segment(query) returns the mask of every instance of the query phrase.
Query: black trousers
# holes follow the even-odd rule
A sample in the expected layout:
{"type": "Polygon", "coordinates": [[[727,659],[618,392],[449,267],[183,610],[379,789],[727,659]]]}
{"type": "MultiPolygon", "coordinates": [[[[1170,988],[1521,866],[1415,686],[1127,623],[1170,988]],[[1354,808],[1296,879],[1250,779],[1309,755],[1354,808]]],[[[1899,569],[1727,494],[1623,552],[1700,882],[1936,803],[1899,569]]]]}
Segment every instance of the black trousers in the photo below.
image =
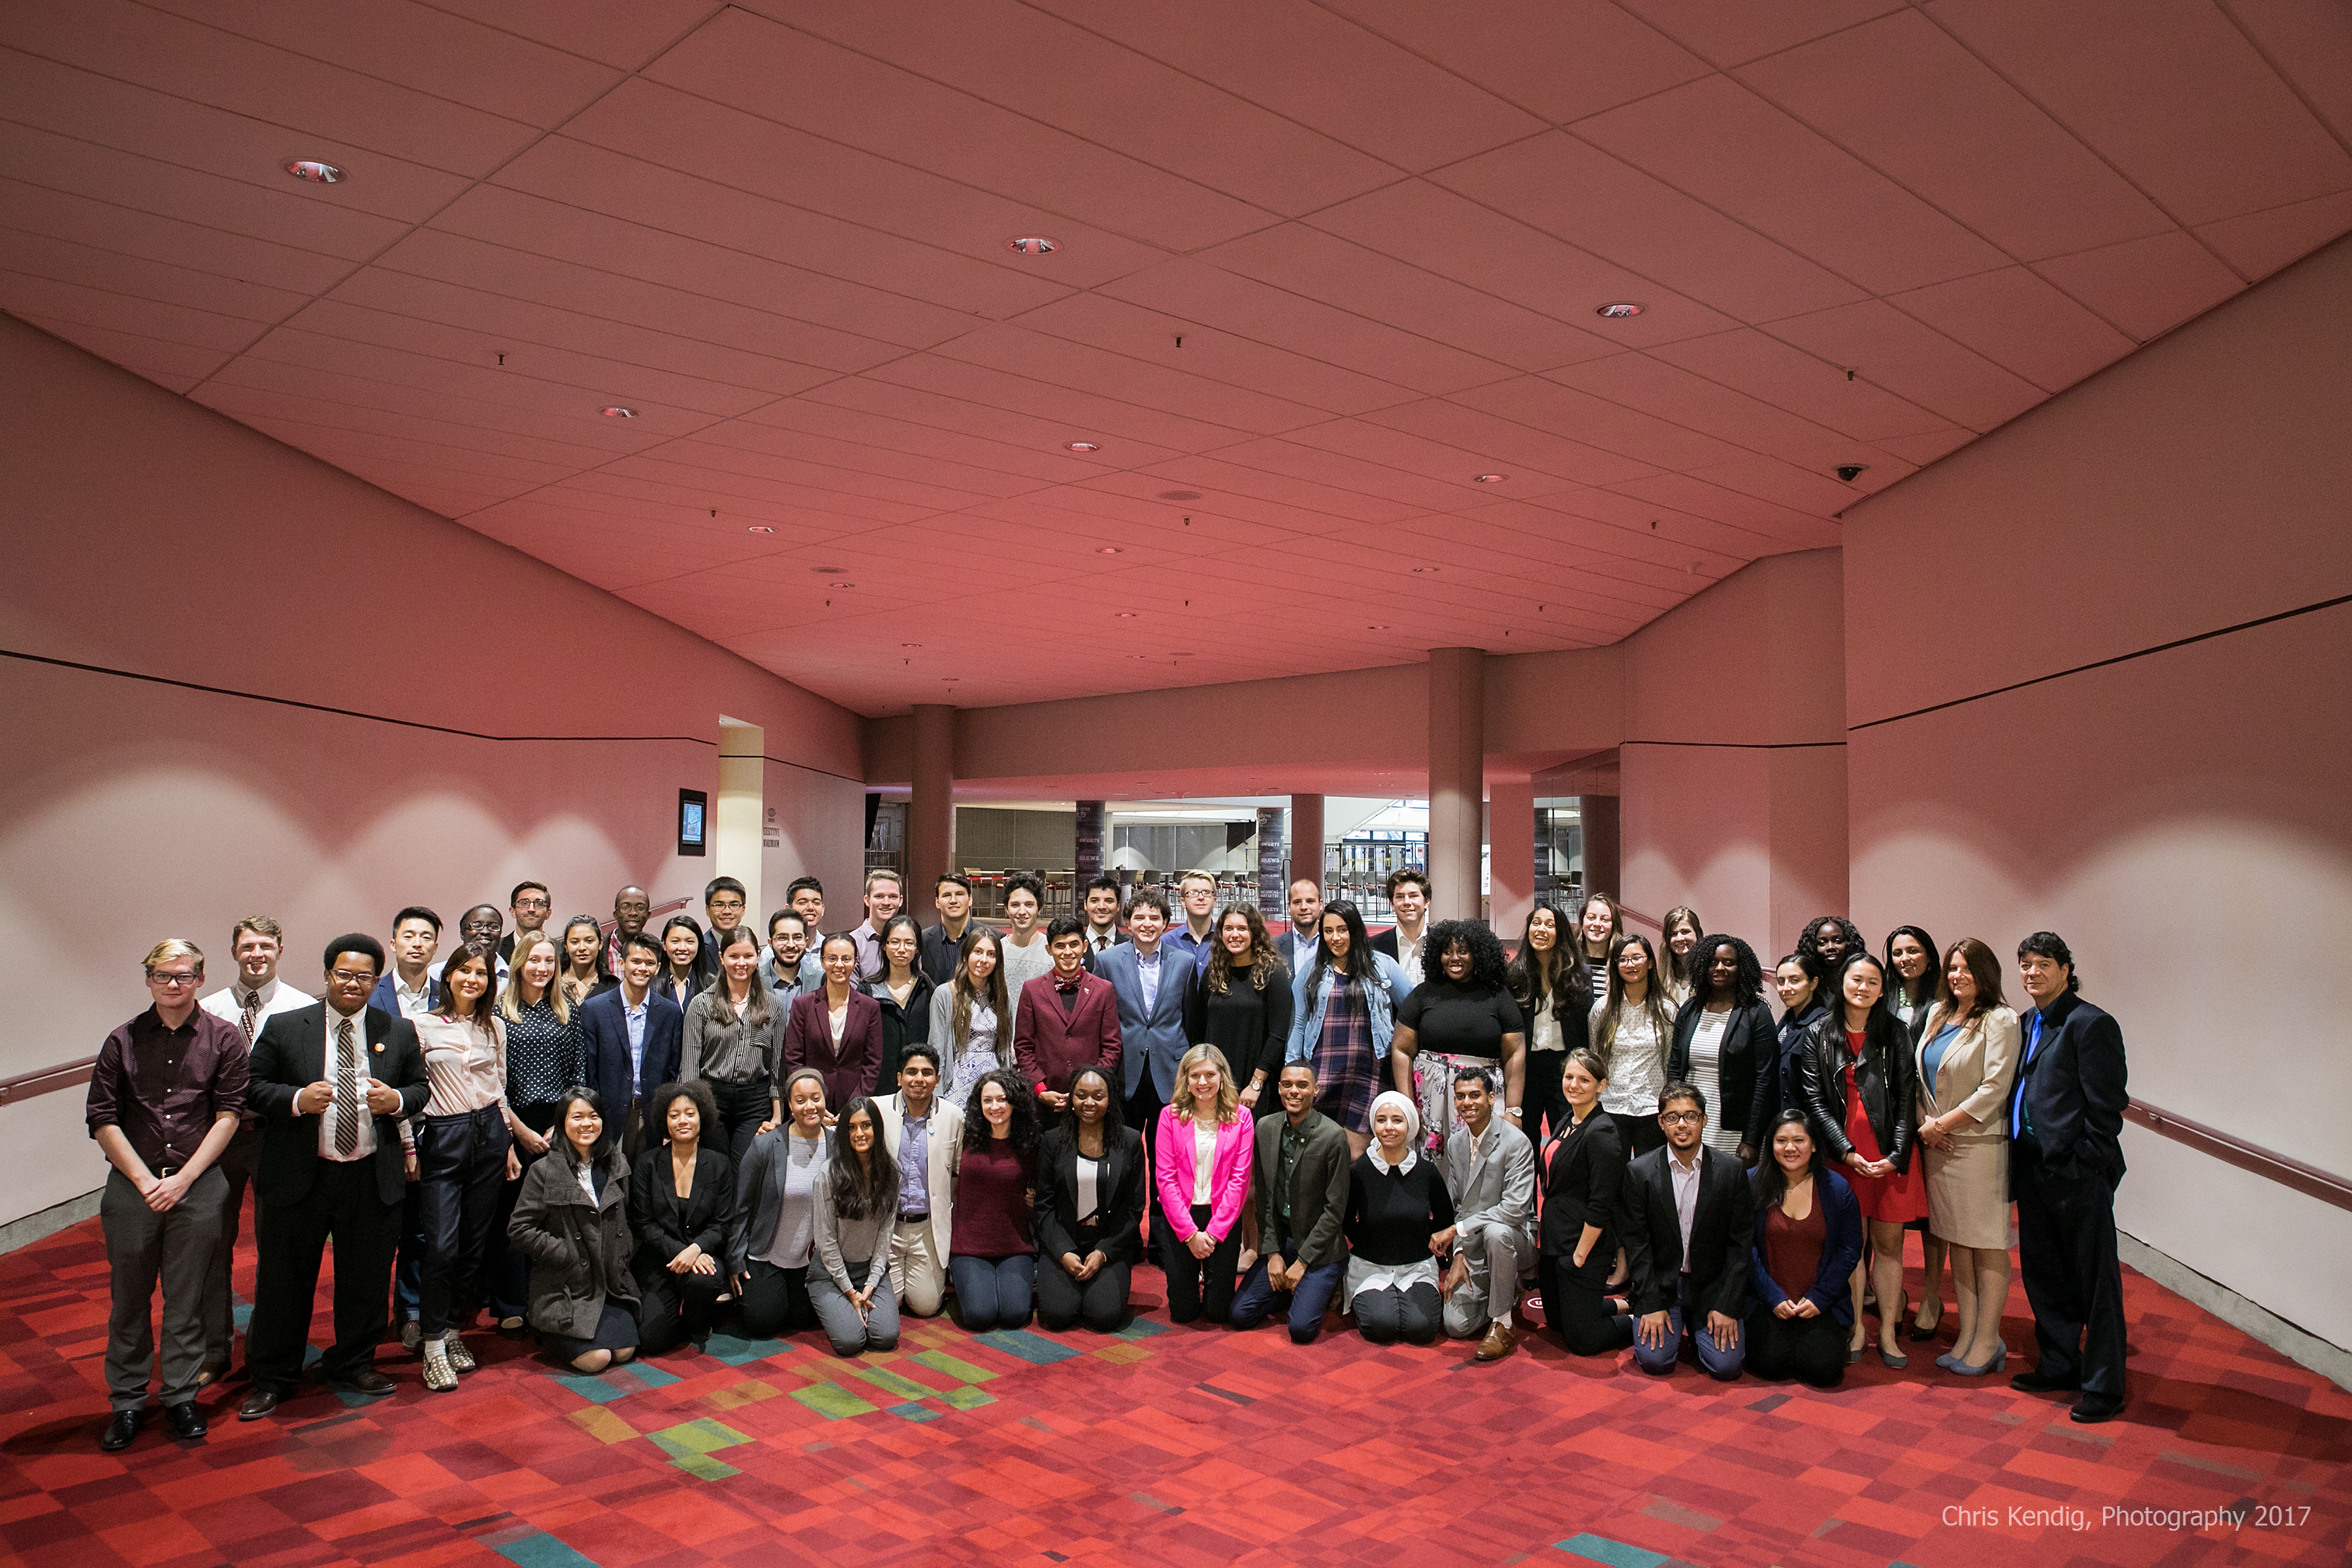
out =
{"type": "Polygon", "coordinates": [[[1612,1113],[1620,1131],[1629,1160],[1665,1145],[1664,1134],[1654,1113],[1641,1116],[1612,1113]]]}
{"type": "Polygon", "coordinates": [[[769,1118],[772,1109],[772,1084],[767,1078],[761,1078],[742,1084],[707,1079],[717,1107],[719,1125],[715,1135],[706,1135],[705,1143],[727,1152],[739,1172],[761,1125],[769,1118]]]}
{"type": "MultiPolygon", "coordinates": [[[[1206,1259],[1195,1258],[1187,1243],[1176,1239],[1171,1231],[1163,1239],[1161,1252],[1168,1292],[1168,1308],[1171,1321],[1187,1324],[1205,1315],[1212,1323],[1228,1323],[1236,1283],[1241,1228],[1238,1222],[1224,1241],[1215,1244],[1206,1259]]],[[[1195,1230],[1205,1236],[1213,1212],[1211,1205],[1194,1205],[1190,1212],[1195,1230]]]]}
{"type": "Polygon", "coordinates": [[[1780,1318],[1761,1303],[1752,1306],[1745,1321],[1746,1371],[1768,1380],[1795,1379],[1822,1389],[1839,1386],[1845,1373],[1848,1330],[1825,1312],[1812,1318],[1780,1318]]]}
{"type": "Polygon", "coordinates": [[[2040,1375],[2079,1382],[2083,1393],[2122,1400],[2126,1394],[2126,1331],[2113,1205],[2114,1184],[2104,1174],[2058,1176],[2044,1164],[2029,1139],[2011,1143],[2011,1181],[2018,1222],[2021,1274],[2034,1316],[2040,1375]]]}
{"type": "Polygon", "coordinates": [[[1170,1229],[1156,1197],[1156,1184],[1152,1178],[1157,1170],[1157,1137],[1160,1113],[1166,1104],[1159,1095],[1149,1060],[1142,1064],[1139,1086],[1123,1102],[1122,1110],[1125,1126],[1141,1131],[1147,1152],[1146,1176],[1147,1192],[1155,1194],[1147,1202],[1148,1231],[1153,1256],[1161,1256],[1170,1229]]]}
{"type": "Polygon", "coordinates": [[[816,1327],[819,1322],[806,1286],[809,1266],[786,1270],[755,1258],[748,1264],[749,1279],[741,1296],[741,1321],[745,1339],[761,1340],[816,1327]]]}
{"type": "Polygon", "coordinates": [[[511,1140],[499,1107],[493,1106],[478,1111],[425,1119],[417,1136],[419,1225],[424,1241],[419,1263],[420,1321],[426,1339],[436,1339],[446,1331],[468,1327],[479,1307],[491,1228],[506,1181],[506,1156],[511,1140]]]}
{"type": "Polygon", "coordinates": [[[1394,1343],[1400,1339],[1417,1345],[1434,1342],[1443,1329],[1443,1303],[1436,1287],[1423,1282],[1406,1289],[1366,1289],[1354,1297],[1349,1305],[1360,1333],[1367,1342],[1378,1344],[1394,1343]]]}
{"type": "Polygon", "coordinates": [[[716,1300],[725,1282],[722,1274],[672,1273],[666,1266],[666,1260],[656,1261],[640,1256],[633,1270],[640,1291],[638,1312],[640,1353],[654,1356],[668,1352],[685,1338],[699,1344],[709,1334],[716,1300]]]}
{"type": "Polygon", "coordinates": [[[1605,1279],[1613,1263],[1613,1253],[1603,1254],[1604,1242],[1595,1247],[1583,1269],[1576,1268],[1571,1258],[1547,1252],[1538,1255],[1538,1275],[1547,1324],[1559,1333],[1570,1352],[1588,1356],[1608,1354],[1631,1346],[1634,1336],[1630,1317],[1612,1313],[1604,1304],[1605,1279]]]}
{"type": "MultiPolygon", "coordinates": [[[[530,1258],[509,1243],[508,1228],[524,1175],[542,1155],[532,1153],[517,1140],[513,1144],[520,1166],[516,1181],[502,1183],[497,1197],[482,1272],[483,1287],[492,1315],[499,1320],[527,1318],[530,1258]]],[[[539,1135],[553,1140],[561,1135],[554,1132],[558,1104],[510,1105],[516,1119],[539,1135]]]]}
{"type": "Polygon", "coordinates": [[[1521,1130],[1541,1148],[1543,1139],[1567,1126],[1570,1113],[1561,1082],[1566,1058],[1565,1051],[1528,1052],[1524,1071],[1521,1130]],[[1546,1117],[1551,1121],[1549,1129],[1543,1124],[1546,1117]]]}
{"type": "MultiPolygon", "coordinates": [[[[1116,1332],[1125,1318],[1132,1268],[1128,1263],[1108,1261],[1083,1285],[1072,1278],[1058,1258],[1045,1255],[1042,1248],[1036,1264],[1035,1292],[1039,1319],[1046,1329],[1060,1331],[1081,1323],[1096,1332],[1116,1332]]],[[[1081,1261],[1101,1245],[1102,1234],[1098,1226],[1079,1226],[1073,1235],[1081,1261]]]]}
{"type": "Polygon", "coordinates": [[[247,1331],[247,1362],[254,1386],[284,1394],[293,1390],[301,1370],[321,1259],[329,1240],[335,1247],[332,1319],[335,1341],[320,1360],[320,1373],[332,1382],[346,1381],[369,1368],[387,1324],[390,1269],[402,1205],[381,1199],[373,1157],[349,1162],[319,1159],[310,1192],[298,1202],[263,1205],[256,1223],[259,1257],[254,1310],[247,1331]]]}
{"type": "Polygon", "coordinates": [[[205,1362],[225,1370],[232,1363],[234,1342],[234,1295],[231,1279],[235,1250],[241,1233],[246,1194],[257,1163],[262,1134],[259,1121],[242,1123],[213,1167],[221,1173],[226,1184],[220,1238],[205,1291],[202,1310],[205,1337],[205,1362]]]}

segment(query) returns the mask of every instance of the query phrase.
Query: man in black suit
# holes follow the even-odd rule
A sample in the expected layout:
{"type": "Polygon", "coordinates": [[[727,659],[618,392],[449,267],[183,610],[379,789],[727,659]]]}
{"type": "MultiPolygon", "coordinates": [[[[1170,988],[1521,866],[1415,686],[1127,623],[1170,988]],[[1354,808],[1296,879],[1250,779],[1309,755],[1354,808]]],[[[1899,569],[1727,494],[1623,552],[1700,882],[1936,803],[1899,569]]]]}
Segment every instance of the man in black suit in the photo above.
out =
{"type": "Polygon", "coordinates": [[[2022,1017],[2021,1061],[2011,1100],[2011,1186],[2017,1211],[2021,1273],[2035,1318],[2037,1366],[2011,1377],[2012,1385],[2028,1392],[2069,1391],[2079,1394],[2070,1418],[2090,1425],[2112,1419],[2125,1404],[2126,1337],[2113,1198],[2126,1167],[2119,1135],[2127,1098],[2125,1045],[2113,1016],[2081,998],[2070,949],[2056,932],[2029,935],[2017,950],[2023,988],[2036,1006],[2022,1017]]]}
{"type": "Polygon", "coordinates": [[[384,964],[383,948],[369,935],[340,936],[325,948],[325,1002],[270,1018],[251,1050],[248,1100],[262,1114],[264,1131],[256,1179],[259,1270],[247,1344],[252,1390],[238,1411],[241,1421],[265,1418],[293,1391],[300,1373],[322,1252],[331,1237],[335,1246],[333,1344],[321,1357],[321,1373],[334,1386],[373,1396],[392,1392],[393,1383],[373,1366],[374,1352],[386,1329],[390,1269],[406,1184],[398,1122],[421,1111],[430,1092],[415,1025],[368,1005],[384,964]]]}
{"type": "MultiPolygon", "coordinates": [[[[598,1091],[608,1128],[619,1136],[626,1159],[633,1164],[649,1134],[641,1113],[656,1088],[680,1079],[684,1013],[672,1000],[650,989],[662,972],[667,956],[651,936],[634,937],[624,953],[619,987],[593,996],[580,1008],[580,1032],[585,1047],[585,1081],[598,1091]]],[[[715,1127],[704,1132],[718,1147],[715,1127]]]]}
{"type": "Polygon", "coordinates": [[[1707,1110],[1702,1091],[1680,1081],[1662,1090],[1658,1118],[1667,1143],[1632,1161],[1621,1190],[1622,1234],[1629,1268],[1628,1298],[1633,1319],[1635,1360],[1650,1374],[1672,1373],[1687,1329],[1702,1369],[1717,1381],[1735,1381],[1744,1366],[1744,1321],[1753,1229],[1753,1200],[1746,1171],[1738,1161],[1703,1146],[1707,1110]]]}

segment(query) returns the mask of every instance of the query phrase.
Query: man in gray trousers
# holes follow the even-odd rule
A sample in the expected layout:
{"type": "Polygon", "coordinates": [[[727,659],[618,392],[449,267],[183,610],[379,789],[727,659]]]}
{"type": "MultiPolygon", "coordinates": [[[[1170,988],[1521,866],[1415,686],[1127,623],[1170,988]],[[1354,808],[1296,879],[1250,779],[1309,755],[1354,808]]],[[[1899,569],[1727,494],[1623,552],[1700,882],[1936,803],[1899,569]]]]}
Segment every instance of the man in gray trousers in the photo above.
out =
{"type": "Polygon", "coordinates": [[[110,1273],[111,1308],[104,1365],[113,1415],[100,1444],[109,1453],[129,1447],[143,1425],[156,1352],[150,1302],[160,1278],[163,1302],[161,1400],[173,1437],[193,1441],[207,1435],[207,1422],[194,1403],[207,1346],[203,1309],[222,1234],[227,1184],[215,1163],[239,1126],[247,1085],[247,1049],[238,1026],[197,1006],[205,958],[193,943],[175,939],[157,943],[142,965],[153,1005],[109,1035],[93,1066],[86,1106],[88,1128],[111,1166],[100,1208],[110,1273]]]}
{"type": "Polygon", "coordinates": [[[1465,1067],[1457,1071],[1453,1088],[1454,1110],[1462,1123],[1448,1137],[1444,1167],[1455,1212],[1455,1226],[1433,1239],[1452,1246],[1453,1261],[1443,1281],[1444,1329],[1454,1338],[1483,1337],[1475,1359],[1487,1363],[1508,1355],[1518,1342],[1513,1321],[1521,1275],[1532,1268],[1537,1255],[1535,1188],[1537,1161],[1532,1142],[1508,1119],[1496,1116],[1493,1084],[1484,1068],[1465,1067]]]}

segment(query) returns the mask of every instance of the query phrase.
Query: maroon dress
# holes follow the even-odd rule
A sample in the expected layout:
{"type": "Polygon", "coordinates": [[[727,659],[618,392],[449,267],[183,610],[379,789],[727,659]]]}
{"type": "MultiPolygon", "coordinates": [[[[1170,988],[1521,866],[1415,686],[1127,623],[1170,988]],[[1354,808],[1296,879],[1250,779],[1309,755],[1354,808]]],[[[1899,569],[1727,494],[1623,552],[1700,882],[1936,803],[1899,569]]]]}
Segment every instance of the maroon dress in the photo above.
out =
{"type": "MultiPolygon", "coordinates": [[[[1906,1170],[1885,1176],[1868,1176],[1848,1165],[1842,1173],[1852,1187],[1865,1219],[1902,1225],[1927,1216],[1928,1208],[1924,1161],[1915,1146],[1906,1170]]],[[[1859,1093],[1859,1075],[1855,1068],[1864,1050],[1864,1036],[1861,1031],[1846,1030],[1845,1037],[1852,1058],[1845,1077],[1847,1103],[1843,1129],[1856,1154],[1868,1161],[1885,1158],[1859,1093]]]]}

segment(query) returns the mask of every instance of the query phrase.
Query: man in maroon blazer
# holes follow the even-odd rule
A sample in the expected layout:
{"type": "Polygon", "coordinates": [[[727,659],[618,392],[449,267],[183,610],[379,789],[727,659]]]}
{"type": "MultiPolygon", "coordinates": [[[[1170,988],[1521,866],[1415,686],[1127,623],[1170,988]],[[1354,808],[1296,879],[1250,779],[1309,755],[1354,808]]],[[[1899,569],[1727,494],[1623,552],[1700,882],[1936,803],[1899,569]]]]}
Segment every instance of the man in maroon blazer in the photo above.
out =
{"type": "Polygon", "coordinates": [[[1047,929],[1048,950],[1055,967],[1046,974],[1027,982],[1023,990],[1014,1040],[1015,1061],[1046,1107],[1056,1111],[1066,1107],[1070,1077],[1081,1067],[1098,1066],[1115,1084],[1122,1041],[1116,995],[1112,984],[1085,970],[1087,942],[1082,923],[1067,916],[1055,919],[1047,929]]]}

